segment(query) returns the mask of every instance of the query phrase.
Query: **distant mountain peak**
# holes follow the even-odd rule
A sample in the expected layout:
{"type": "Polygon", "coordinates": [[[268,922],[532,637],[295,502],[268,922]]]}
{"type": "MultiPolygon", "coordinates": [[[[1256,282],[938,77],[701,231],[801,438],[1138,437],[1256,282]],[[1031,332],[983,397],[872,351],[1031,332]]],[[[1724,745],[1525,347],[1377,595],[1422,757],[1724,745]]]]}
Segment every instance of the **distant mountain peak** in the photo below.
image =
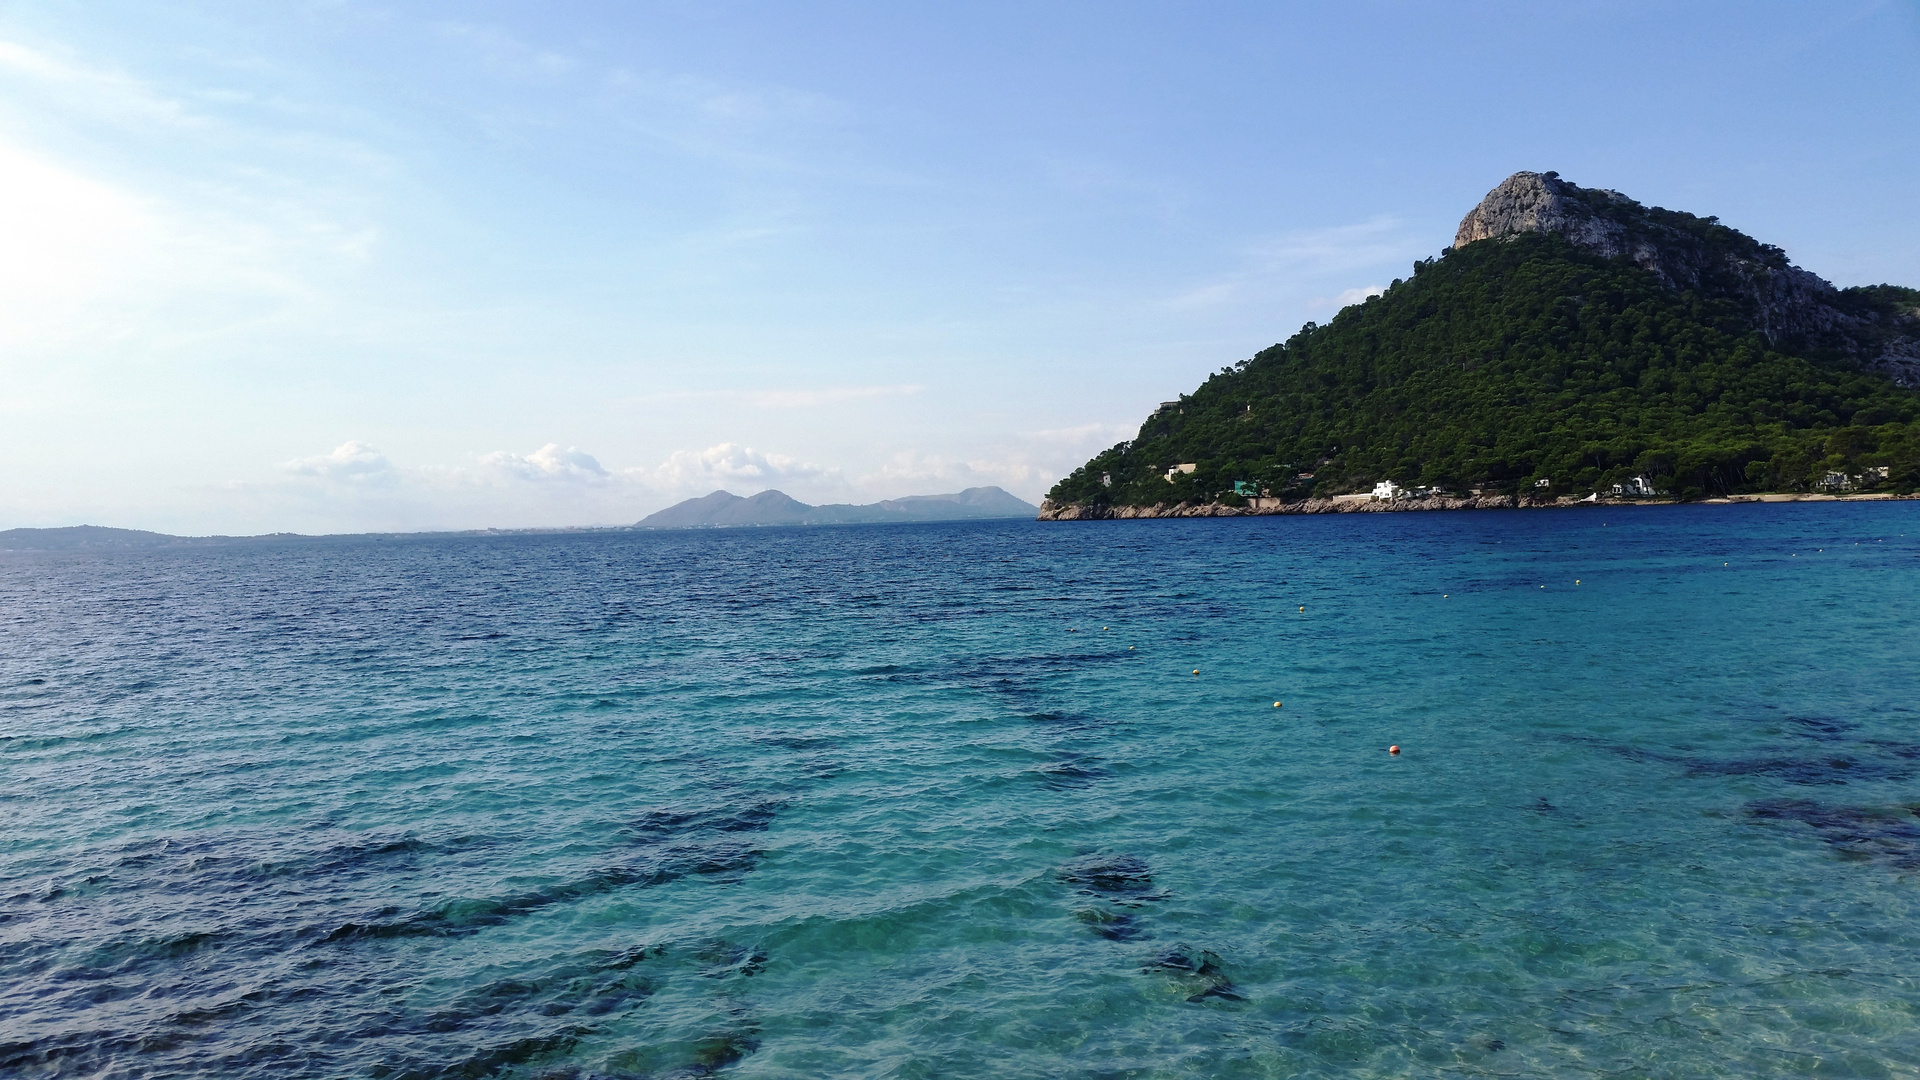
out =
{"type": "Polygon", "coordinates": [[[641,528],[693,528],[764,525],[839,524],[1036,517],[1040,509],[995,486],[982,486],[948,494],[910,496],[864,505],[840,504],[810,506],[772,488],[745,499],[723,490],[683,502],[648,516],[636,525],[641,528]]]}

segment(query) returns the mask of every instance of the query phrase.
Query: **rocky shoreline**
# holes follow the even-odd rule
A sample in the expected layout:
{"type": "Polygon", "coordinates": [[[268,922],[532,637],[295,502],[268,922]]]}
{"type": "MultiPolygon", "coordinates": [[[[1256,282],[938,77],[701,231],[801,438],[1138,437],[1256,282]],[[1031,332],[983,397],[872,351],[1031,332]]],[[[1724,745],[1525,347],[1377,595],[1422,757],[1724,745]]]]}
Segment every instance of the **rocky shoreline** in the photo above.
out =
{"type": "MultiPolygon", "coordinates": [[[[1307,514],[1506,509],[1537,509],[1608,506],[1675,505],[1676,499],[1576,499],[1565,496],[1550,500],[1523,499],[1509,496],[1438,497],[1386,500],[1350,496],[1282,502],[1268,499],[1256,500],[1263,505],[1233,506],[1220,503],[1188,504],[1158,504],[1151,506],[1112,506],[1054,505],[1051,500],[1043,500],[1037,520],[1052,521],[1255,516],[1307,514]]],[[[1849,495],[1771,493],[1700,500],[1707,504],[1908,500],[1920,499],[1920,495],[1875,494],[1849,495]]]]}

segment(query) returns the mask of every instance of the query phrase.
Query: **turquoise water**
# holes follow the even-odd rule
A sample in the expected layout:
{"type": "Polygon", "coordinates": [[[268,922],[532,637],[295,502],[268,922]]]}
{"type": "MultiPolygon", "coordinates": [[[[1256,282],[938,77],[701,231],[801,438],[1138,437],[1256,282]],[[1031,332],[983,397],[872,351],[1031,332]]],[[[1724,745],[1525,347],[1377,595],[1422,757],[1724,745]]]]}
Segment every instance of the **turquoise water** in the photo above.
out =
{"type": "Polygon", "coordinates": [[[1655,508],[1053,524],[1011,523],[286,543],[120,553],[0,556],[0,1072],[10,1076],[924,1077],[1909,1076],[1919,1073],[1920,807],[1920,503],[1655,508]]]}

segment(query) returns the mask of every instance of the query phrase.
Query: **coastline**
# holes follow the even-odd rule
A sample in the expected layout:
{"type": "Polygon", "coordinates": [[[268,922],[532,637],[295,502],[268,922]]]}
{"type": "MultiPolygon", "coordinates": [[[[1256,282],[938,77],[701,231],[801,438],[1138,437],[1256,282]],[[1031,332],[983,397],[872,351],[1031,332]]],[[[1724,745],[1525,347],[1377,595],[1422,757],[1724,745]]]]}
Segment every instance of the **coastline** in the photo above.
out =
{"type": "MultiPolygon", "coordinates": [[[[1617,498],[1577,499],[1565,495],[1551,500],[1524,499],[1514,496],[1434,497],[1414,499],[1377,500],[1367,496],[1344,496],[1285,502],[1274,499],[1255,499],[1254,505],[1234,506],[1221,503],[1185,504],[1157,504],[1150,506],[1056,506],[1049,500],[1043,500],[1037,521],[1054,521],[1257,516],[1301,514],[1358,513],[1509,509],[1552,509],[1582,507],[1611,507],[1679,504],[1679,499],[1629,499],[1617,498]]],[[[1767,493],[1696,500],[1696,504],[1892,501],[1920,499],[1920,494],[1875,493],[1846,495],[1802,493],[1767,493]]]]}

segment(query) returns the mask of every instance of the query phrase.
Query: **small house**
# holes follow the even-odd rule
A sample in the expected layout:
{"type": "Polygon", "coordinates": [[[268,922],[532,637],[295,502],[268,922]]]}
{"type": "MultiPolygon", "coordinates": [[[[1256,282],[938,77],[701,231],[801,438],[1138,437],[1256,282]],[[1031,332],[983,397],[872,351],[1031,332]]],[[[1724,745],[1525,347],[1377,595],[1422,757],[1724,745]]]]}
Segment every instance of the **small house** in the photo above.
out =
{"type": "Polygon", "coordinates": [[[1176,475],[1194,473],[1197,468],[1197,463],[1180,463],[1169,468],[1164,475],[1165,482],[1172,483],[1176,475]]]}
{"type": "Polygon", "coordinates": [[[1612,494],[1616,496],[1629,497],[1641,497],[1652,496],[1656,494],[1652,481],[1644,476],[1635,476],[1622,483],[1617,483],[1612,486],[1612,494]]]}
{"type": "Polygon", "coordinates": [[[1371,493],[1371,498],[1380,501],[1391,501],[1405,497],[1406,491],[1393,481],[1389,480],[1383,480],[1374,487],[1371,493]]]}

